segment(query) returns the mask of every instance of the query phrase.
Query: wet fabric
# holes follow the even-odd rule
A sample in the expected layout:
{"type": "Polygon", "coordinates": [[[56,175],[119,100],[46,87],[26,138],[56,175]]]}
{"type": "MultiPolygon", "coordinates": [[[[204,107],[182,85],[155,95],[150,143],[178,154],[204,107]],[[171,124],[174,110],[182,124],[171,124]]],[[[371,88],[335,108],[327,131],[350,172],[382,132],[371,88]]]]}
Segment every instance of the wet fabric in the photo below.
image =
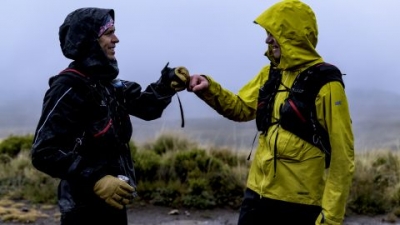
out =
{"type": "Polygon", "coordinates": [[[68,212],[61,215],[61,225],[91,225],[89,224],[98,225],[124,225],[128,224],[127,218],[127,214],[126,210],[119,210],[104,204],[98,205],[91,205],[90,207],[86,207],[82,209],[68,212]],[[102,215],[108,215],[106,216],[100,216],[102,215]]]}
{"type": "MultiPolygon", "coordinates": [[[[325,154],[314,146],[276,124],[270,127],[265,134],[259,135],[256,152],[253,157],[246,186],[263,197],[288,202],[309,205],[321,206],[325,217],[339,225],[343,219],[348,195],[354,171],[354,140],[348,103],[343,85],[337,81],[326,83],[320,90],[315,100],[316,116],[319,123],[329,134],[329,141],[332,149],[330,170],[325,170],[325,154]]],[[[291,88],[298,74],[312,66],[324,62],[323,58],[316,52],[318,30],[314,13],[309,6],[297,0],[285,0],[277,3],[256,18],[255,22],[274,36],[281,47],[281,58],[278,64],[273,65],[282,72],[281,83],[279,89],[291,88]]],[[[222,115],[234,121],[248,121],[255,120],[259,91],[269,78],[270,65],[265,65],[257,75],[241,88],[237,94],[225,89],[216,81],[209,76],[206,76],[210,83],[209,89],[197,95],[222,115]]],[[[280,110],[281,106],[289,96],[289,91],[283,91],[276,94],[271,116],[272,122],[277,122],[280,118],[280,110]]],[[[275,63],[269,47],[266,54],[271,62],[275,63]]]]}
{"type": "Polygon", "coordinates": [[[119,72],[117,60],[109,60],[101,48],[98,42],[98,36],[101,26],[103,26],[106,19],[109,15],[115,21],[113,9],[87,8],[81,8],[69,13],[59,29],[59,34],[60,46],[65,57],[73,60],[73,67],[77,67],[85,74],[100,79],[113,79],[117,77],[119,72]]]}
{"type": "Polygon", "coordinates": [[[262,197],[255,192],[249,189],[245,191],[243,202],[241,207],[238,221],[238,225],[291,225],[295,224],[308,225],[314,225],[317,218],[321,211],[321,207],[317,206],[300,204],[293,203],[276,200],[262,197]]]}
{"type": "Polygon", "coordinates": [[[60,42],[62,50],[65,56],[73,60],[64,71],[49,78],[49,87],[44,96],[42,111],[35,133],[31,151],[32,163],[35,168],[55,178],[60,179],[58,190],[58,204],[62,215],[61,224],[106,224],[127,225],[125,210],[114,210],[95,194],[93,190],[94,185],[98,180],[106,175],[118,176],[123,175],[129,178],[129,184],[134,187],[137,181],[130,146],[130,141],[132,133],[131,115],[144,120],[152,120],[160,118],[165,108],[170,104],[172,96],[176,93],[173,89],[157,82],[152,83],[144,89],[137,83],[125,80],[115,79],[118,74],[116,61],[108,59],[98,43],[97,35],[107,16],[115,17],[112,9],[85,8],[76,10],[68,15],[60,29],[60,42]]]}

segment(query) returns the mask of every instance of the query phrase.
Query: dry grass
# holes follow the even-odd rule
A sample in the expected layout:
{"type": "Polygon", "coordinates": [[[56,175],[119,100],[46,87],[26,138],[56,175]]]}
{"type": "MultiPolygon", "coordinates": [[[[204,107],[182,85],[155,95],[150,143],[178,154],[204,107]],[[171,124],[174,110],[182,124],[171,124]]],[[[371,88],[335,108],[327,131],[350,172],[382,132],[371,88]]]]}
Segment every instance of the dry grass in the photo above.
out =
{"type": "Polygon", "coordinates": [[[400,205],[400,152],[396,151],[381,149],[360,153],[356,155],[356,162],[355,173],[348,204],[349,209],[359,214],[369,214],[371,215],[382,214],[390,212],[400,205]]]}
{"type": "MultiPolygon", "coordinates": [[[[160,204],[180,204],[179,200],[184,200],[192,206],[203,203],[203,207],[220,203],[229,199],[242,199],[242,189],[246,182],[250,162],[246,160],[249,150],[237,150],[227,147],[216,147],[210,144],[201,144],[192,141],[184,133],[168,132],[164,134],[160,134],[157,138],[138,147],[132,152],[136,165],[137,173],[140,183],[138,187],[143,194],[144,199],[153,201],[157,200],[160,204]],[[206,194],[199,199],[196,190],[206,194]],[[187,190],[193,190],[189,194],[187,190]]],[[[347,206],[350,212],[365,215],[387,214],[396,217],[400,216],[400,151],[378,149],[373,151],[357,152],[354,178],[347,206]]],[[[5,163],[0,163],[0,199],[23,199],[33,203],[47,203],[53,205],[56,201],[56,186],[58,181],[38,171],[32,167],[28,151],[22,151],[5,163]]],[[[22,205],[12,205],[6,201],[0,204],[0,214],[2,220],[21,220],[30,221],[35,216],[40,216],[40,209],[37,214],[34,208],[28,210],[22,205]]]]}
{"type": "MultiPolygon", "coordinates": [[[[0,217],[1,221],[8,222],[32,223],[38,219],[41,218],[48,218],[50,215],[43,213],[42,209],[51,209],[55,207],[54,205],[50,206],[51,205],[44,205],[43,208],[36,209],[36,208],[29,206],[29,207],[25,204],[20,202],[18,203],[8,199],[1,199],[0,202],[0,217]]],[[[56,220],[57,216],[58,215],[53,215],[56,220]]]]}

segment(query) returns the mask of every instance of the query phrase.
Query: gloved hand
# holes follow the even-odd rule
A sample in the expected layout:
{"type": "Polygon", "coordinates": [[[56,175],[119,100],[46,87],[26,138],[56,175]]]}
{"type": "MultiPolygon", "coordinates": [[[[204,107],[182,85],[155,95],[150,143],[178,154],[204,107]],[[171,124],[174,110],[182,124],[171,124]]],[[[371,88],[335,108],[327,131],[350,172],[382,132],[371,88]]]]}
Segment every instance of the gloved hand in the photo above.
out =
{"type": "Polygon", "coordinates": [[[190,76],[188,71],[187,68],[183,67],[183,66],[172,68],[168,67],[169,63],[168,62],[161,72],[162,76],[161,74],[160,82],[165,85],[168,86],[173,89],[177,92],[181,91],[187,88],[190,80],[190,76]]]}
{"type": "Polygon", "coordinates": [[[95,183],[94,187],[94,191],[96,195],[97,195],[102,199],[108,204],[114,207],[119,209],[123,209],[124,205],[126,205],[132,200],[133,196],[132,193],[136,190],[132,186],[116,177],[110,175],[106,175],[95,183]]]}

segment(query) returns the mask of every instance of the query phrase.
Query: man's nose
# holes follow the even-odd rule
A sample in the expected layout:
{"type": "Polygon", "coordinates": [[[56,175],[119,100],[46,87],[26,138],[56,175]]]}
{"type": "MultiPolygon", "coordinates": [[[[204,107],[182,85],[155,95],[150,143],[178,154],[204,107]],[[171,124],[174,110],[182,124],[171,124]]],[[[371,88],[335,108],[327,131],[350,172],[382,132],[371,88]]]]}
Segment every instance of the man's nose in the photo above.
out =
{"type": "Polygon", "coordinates": [[[114,43],[118,43],[119,42],[119,38],[114,34],[113,41],[114,43]]]}
{"type": "Polygon", "coordinates": [[[273,40],[272,36],[270,35],[268,35],[265,42],[268,44],[272,44],[273,40]]]}

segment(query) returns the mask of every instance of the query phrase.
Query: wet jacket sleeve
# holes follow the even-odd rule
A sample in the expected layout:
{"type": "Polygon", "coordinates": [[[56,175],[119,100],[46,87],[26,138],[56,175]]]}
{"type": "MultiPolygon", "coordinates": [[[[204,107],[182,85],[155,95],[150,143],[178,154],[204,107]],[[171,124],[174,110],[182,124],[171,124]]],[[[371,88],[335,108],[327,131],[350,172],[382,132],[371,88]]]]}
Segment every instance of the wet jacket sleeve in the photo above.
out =
{"type": "Polygon", "coordinates": [[[241,122],[249,121],[255,119],[257,106],[257,102],[258,94],[260,86],[260,78],[262,77],[262,73],[257,75],[257,76],[244,86],[241,89],[237,94],[232,93],[232,92],[226,89],[222,88],[222,86],[210,77],[206,76],[209,82],[209,88],[203,91],[196,94],[211,107],[217,111],[221,115],[231,120],[241,122]]]}
{"type": "Polygon", "coordinates": [[[327,175],[326,182],[322,202],[322,212],[325,219],[325,224],[342,224],[345,212],[347,200],[351,186],[354,170],[354,140],[347,98],[343,86],[338,82],[330,82],[321,88],[320,92],[316,99],[317,115],[320,122],[327,130],[329,134],[331,147],[331,163],[327,175]]]}
{"type": "Polygon", "coordinates": [[[161,117],[164,110],[170,103],[173,96],[176,92],[172,89],[155,83],[150,84],[146,89],[142,92],[141,86],[135,82],[123,81],[125,88],[124,92],[127,103],[127,106],[129,114],[147,121],[153,120],[161,117]]]}
{"type": "Polygon", "coordinates": [[[90,162],[86,160],[73,149],[79,145],[79,138],[83,136],[83,109],[85,101],[82,95],[77,93],[74,89],[66,85],[60,84],[50,86],[45,95],[43,105],[42,114],[36,130],[31,152],[32,162],[35,168],[53,177],[63,179],[73,179],[91,185],[106,174],[102,170],[102,163],[94,161],[90,162]]]}

